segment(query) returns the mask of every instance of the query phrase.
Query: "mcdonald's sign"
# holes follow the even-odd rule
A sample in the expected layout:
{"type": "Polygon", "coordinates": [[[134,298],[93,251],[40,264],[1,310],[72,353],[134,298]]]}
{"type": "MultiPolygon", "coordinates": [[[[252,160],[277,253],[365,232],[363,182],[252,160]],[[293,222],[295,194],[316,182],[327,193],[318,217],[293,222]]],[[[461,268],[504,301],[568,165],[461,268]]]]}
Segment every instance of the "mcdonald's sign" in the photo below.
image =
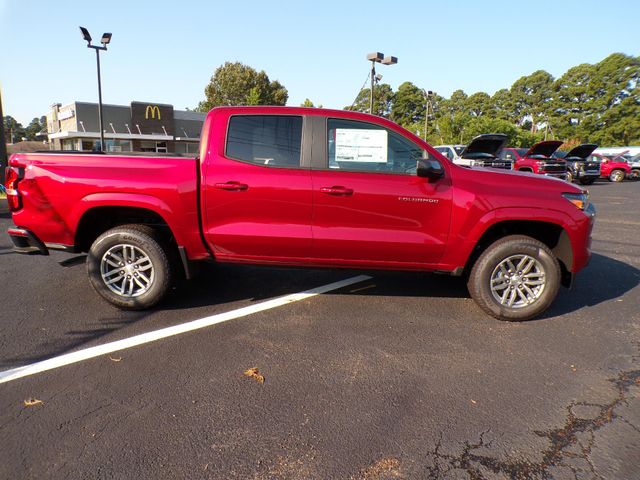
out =
{"type": "Polygon", "coordinates": [[[150,117],[154,120],[157,116],[158,121],[162,119],[160,110],[158,106],[156,105],[147,105],[145,111],[145,119],[149,119],[150,117]]]}
{"type": "Polygon", "coordinates": [[[129,124],[132,130],[135,131],[139,128],[141,133],[146,134],[156,134],[167,135],[174,136],[174,110],[172,105],[150,102],[131,102],[131,120],[129,124]]]}

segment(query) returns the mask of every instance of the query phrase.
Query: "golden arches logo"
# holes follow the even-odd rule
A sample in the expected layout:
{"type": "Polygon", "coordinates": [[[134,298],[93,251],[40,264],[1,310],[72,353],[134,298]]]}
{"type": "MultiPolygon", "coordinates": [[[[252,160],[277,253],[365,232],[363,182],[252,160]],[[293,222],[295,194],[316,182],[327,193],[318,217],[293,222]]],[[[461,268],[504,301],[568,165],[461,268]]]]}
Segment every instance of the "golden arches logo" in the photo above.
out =
{"type": "Polygon", "coordinates": [[[153,105],[148,105],[145,110],[145,119],[149,119],[150,116],[153,119],[155,119],[157,114],[157,119],[161,121],[161,115],[159,107],[157,105],[151,106],[153,105]]]}

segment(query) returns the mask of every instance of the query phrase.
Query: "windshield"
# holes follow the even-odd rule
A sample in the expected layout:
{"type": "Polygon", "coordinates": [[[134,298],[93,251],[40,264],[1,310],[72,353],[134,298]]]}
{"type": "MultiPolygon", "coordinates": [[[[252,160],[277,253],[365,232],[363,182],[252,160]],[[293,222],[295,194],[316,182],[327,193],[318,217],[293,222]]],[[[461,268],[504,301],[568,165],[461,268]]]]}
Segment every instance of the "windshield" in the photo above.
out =
{"type": "Polygon", "coordinates": [[[454,146],[454,149],[457,155],[460,156],[465,147],[466,146],[454,146]]]}
{"type": "Polygon", "coordinates": [[[528,150],[527,148],[515,148],[514,150],[516,151],[518,155],[523,156],[525,155],[528,150]]]}

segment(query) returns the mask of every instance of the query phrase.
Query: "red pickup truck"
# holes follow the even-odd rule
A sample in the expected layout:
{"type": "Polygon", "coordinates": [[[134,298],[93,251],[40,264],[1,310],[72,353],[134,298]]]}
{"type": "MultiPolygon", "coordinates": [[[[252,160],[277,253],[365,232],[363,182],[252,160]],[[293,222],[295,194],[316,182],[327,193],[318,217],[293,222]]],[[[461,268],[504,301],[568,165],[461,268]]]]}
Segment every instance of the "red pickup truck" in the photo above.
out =
{"type": "Polygon", "coordinates": [[[513,169],[519,171],[528,172],[567,180],[567,165],[565,161],[561,159],[552,157],[552,154],[564,143],[560,141],[550,140],[536,143],[530,149],[505,147],[500,154],[500,158],[514,162],[513,169]]]}
{"type": "Polygon", "coordinates": [[[8,230],[18,252],[47,254],[50,248],[87,253],[88,276],[97,293],[121,309],[143,309],[159,303],[177,277],[191,275],[192,262],[205,260],[251,264],[428,271],[465,276],[471,296],[486,313],[503,320],[524,320],[541,314],[556,297],[560,284],[569,286],[574,275],[588,263],[595,212],[586,191],[562,181],[492,169],[470,169],[456,166],[415,135],[382,118],[355,112],[281,107],[226,107],[213,109],[204,120],[199,158],[72,154],[16,154],[9,159],[7,195],[15,226],[8,230]]]}

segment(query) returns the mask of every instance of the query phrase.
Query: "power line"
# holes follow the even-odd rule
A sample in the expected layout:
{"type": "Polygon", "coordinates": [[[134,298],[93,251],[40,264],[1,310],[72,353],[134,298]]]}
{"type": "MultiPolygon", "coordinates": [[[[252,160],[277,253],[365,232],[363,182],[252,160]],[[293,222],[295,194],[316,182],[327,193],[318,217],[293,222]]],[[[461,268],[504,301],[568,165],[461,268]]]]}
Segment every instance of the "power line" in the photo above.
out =
{"type": "Polygon", "coordinates": [[[350,108],[350,110],[353,110],[353,106],[354,107],[359,95],[363,90],[365,86],[369,80],[370,76],[370,72],[369,72],[362,86],[359,90],[350,108]]]}

